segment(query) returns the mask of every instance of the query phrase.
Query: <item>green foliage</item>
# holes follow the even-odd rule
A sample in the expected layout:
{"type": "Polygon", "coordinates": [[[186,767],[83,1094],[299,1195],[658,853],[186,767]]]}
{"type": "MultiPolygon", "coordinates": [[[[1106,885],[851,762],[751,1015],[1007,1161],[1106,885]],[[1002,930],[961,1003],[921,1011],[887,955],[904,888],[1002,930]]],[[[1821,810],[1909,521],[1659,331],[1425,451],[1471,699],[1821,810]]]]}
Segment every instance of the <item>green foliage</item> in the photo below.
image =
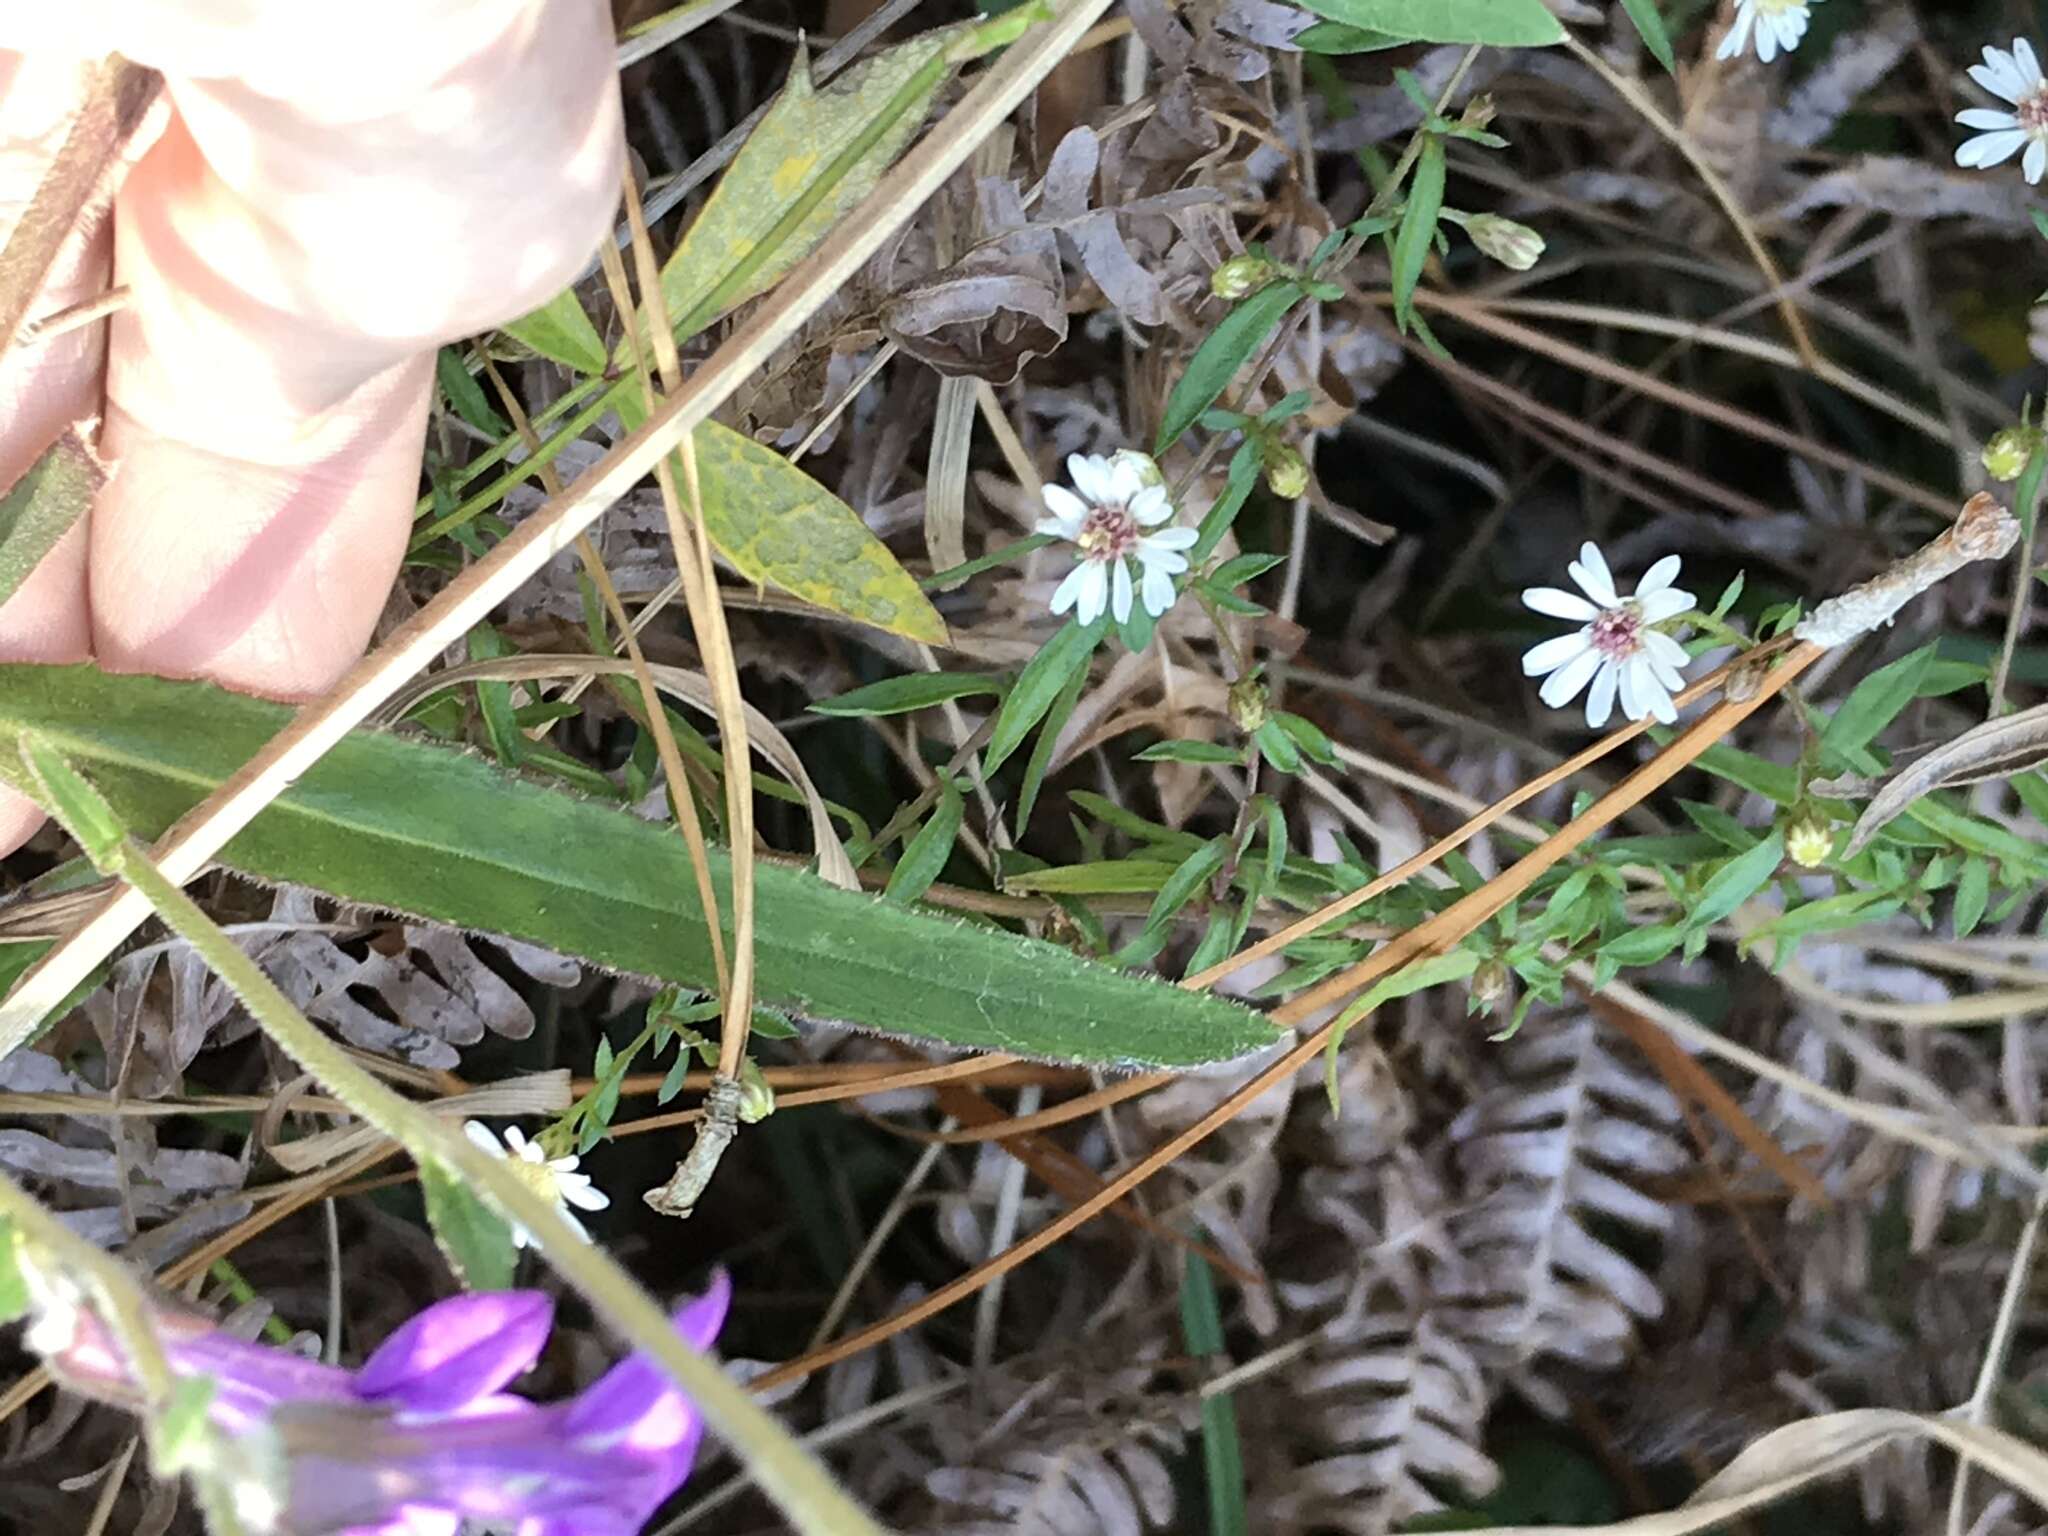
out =
{"type": "Polygon", "coordinates": [[[941,781],[939,801],[928,821],[905,846],[903,856],[890,876],[884,893],[885,899],[904,904],[921,900],[938,878],[951,855],[963,820],[964,804],[958,785],[948,777],[941,781]]]}
{"type": "Polygon", "coordinates": [[[1296,46],[1309,53],[1328,55],[1345,55],[1380,51],[1405,45],[1407,39],[1393,34],[1349,25],[1341,22],[1324,20],[1316,23],[1297,35],[1294,40],[1296,46]]]}
{"type": "MultiPolygon", "coordinates": [[[[1251,1529],[1246,1504],[1243,1456],[1234,1403],[1229,1393],[1219,1392],[1204,1396],[1201,1403],[1202,1447],[1210,1536],[1248,1536],[1251,1529]]],[[[1225,1347],[1220,1304],[1211,1268],[1201,1254],[1192,1247],[1186,1252],[1180,1294],[1183,1337],[1188,1354],[1200,1360],[1222,1357],[1225,1347]]]]}
{"type": "Polygon", "coordinates": [[[478,1196],[458,1173],[431,1157],[419,1162],[419,1176],[427,1216],[437,1244],[456,1276],[470,1290],[494,1290],[510,1288],[517,1259],[510,1225],[478,1196]]]}
{"type": "Polygon", "coordinates": [[[926,672],[886,679],[810,705],[810,712],[833,717],[872,717],[902,714],[966,697],[1003,693],[1006,680],[994,674],[965,672],[926,672]]]}
{"type": "Polygon", "coordinates": [[[1540,0],[1310,0],[1306,8],[1330,20],[1407,41],[1505,46],[1544,46],[1563,41],[1563,27],[1540,0]]]}
{"type": "Polygon", "coordinates": [[[586,374],[602,374],[608,361],[603,342],[572,289],[565,289],[533,312],[500,328],[503,332],[547,358],[586,374]]]}
{"type": "MultiPolygon", "coordinates": [[[[226,847],[222,864],[261,879],[311,885],[365,907],[406,912],[474,931],[503,934],[576,955],[597,965],[710,991],[715,975],[688,854],[673,830],[520,780],[476,759],[390,735],[353,733],[226,847]]],[[[757,865],[757,994],[762,1006],[911,1038],[1080,1062],[1184,1065],[1231,1058],[1271,1041],[1273,1029],[1240,1007],[1088,963],[1058,946],[877,901],[777,863],[757,865]]],[[[290,719],[289,708],[200,685],[104,675],[88,667],[0,667],[0,737],[36,729],[88,773],[133,832],[153,838],[251,756],[290,719]]],[[[712,851],[713,887],[730,883],[726,853],[712,851]]],[[[0,759],[0,777],[23,781],[20,763],[0,759]]]]}
{"type": "Polygon", "coordinates": [[[1075,677],[1084,672],[1107,622],[1104,618],[1085,628],[1071,618],[1026,666],[998,712],[984,757],[985,772],[994,773],[1044,718],[1075,677]]]}
{"type": "Polygon", "coordinates": [[[1675,57],[1667,28],[1657,6],[1657,0],[1621,0],[1623,8],[1640,35],[1647,49],[1667,72],[1676,76],[1675,57]]]}
{"type": "Polygon", "coordinates": [[[469,373],[458,348],[444,345],[436,355],[437,379],[452,409],[468,424],[491,436],[503,436],[512,430],[491,407],[477,379],[469,373]]]}
{"type": "MultiPolygon", "coordinates": [[[[1264,287],[1240,301],[1202,342],[1169,393],[1164,418],[1154,446],[1155,455],[1164,453],[1219,399],[1237,373],[1278,326],[1285,315],[1308,291],[1300,281],[1288,279],[1264,287]]],[[[1196,549],[1205,555],[1210,545],[1197,544],[1196,549]]]]}
{"type": "Polygon", "coordinates": [[[106,477],[75,432],[67,430],[0,498],[0,603],[5,603],[87,510],[106,477]]]}
{"type": "Polygon", "coordinates": [[[1413,295],[1435,238],[1445,189],[1446,161],[1442,140],[1436,134],[1425,134],[1412,178],[1407,205],[1394,241],[1391,283],[1396,320],[1405,333],[1412,318],[1413,295]]]}

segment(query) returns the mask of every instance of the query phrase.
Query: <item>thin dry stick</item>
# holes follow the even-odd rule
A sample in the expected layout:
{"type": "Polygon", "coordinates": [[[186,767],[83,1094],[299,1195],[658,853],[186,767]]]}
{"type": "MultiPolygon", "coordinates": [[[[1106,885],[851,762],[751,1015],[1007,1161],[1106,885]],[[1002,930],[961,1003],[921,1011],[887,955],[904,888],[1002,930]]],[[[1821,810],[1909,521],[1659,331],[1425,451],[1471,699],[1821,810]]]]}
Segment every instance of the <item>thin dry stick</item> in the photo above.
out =
{"type": "MultiPolygon", "coordinates": [[[[1073,0],[1057,17],[1008,46],[946,117],[897,163],[868,198],[778,284],[773,301],[759,305],[689,379],[560,498],[552,498],[412,617],[318,702],[306,707],[268,745],[166,833],[152,855],[171,881],[189,881],[266,807],[413,674],[432,664],[454,637],[467,631],[652,469],[806,322],[961,165],[984,137],[1017,107],[1108,7],[1110,0],[1073,0]]],[[[0,1057],[15,1049],[152,911],[133,889],[118,888],[26,975],[0,1005],[0,1057]]]]}
{"type": "MultiPolygon", "coordinates": [[[[1437,915],[1386,944],[1368,960],[1274,1011],[1275,1022],[1289,1023],[1413,961],[1451,947],[1627,808],[1660,787],[1777,693],[1822,652],[1802,644],[1765,675],[1755,693],[1740,701],[1725,700],[1680,734],[1661,753],[1515,865],[1437,915]]],[[[1306,1037],[1200,1118],[1105,1185],[1101,1192],[1010,1248],[892,1316],[763,1375],[755,1383],[762,1390],[860,1353],[977,1292],[983,1285],[1056,1243],[1227,1124],[1262,1095],[1313,1061],[1337,1026],[1334,1019],[1306,1037]]]]}
{"type": "MultiPolygon", "coordinates": [[[[1566,31],[1563,43],[1578,61],[1596,74],[1681,154],[1724,211],[1768,286],[1782,290],[1785,280],[1733,192],[1715,170],[1703,159],[1682,130],[1668,120],[1637,84],[1619,75],[1601,58],[1566,31]]],[[[1803,317],[1788,297],[1781,297],[1777,305],[1782,321],[1808,367],[1819,374],[1826,366],[1806,327],[1803,317]]]]}
{"type": "MultiPolygon", "coordinates": [[[[586,532],[577,536],[576,549],[615,624],[621,629],[659,760],[670,783],[676,822],[689,854],[708,933],[715,977],[722,992],[726,985],[728,970],[706,845],[694,795],[657,689],[601,554],[586,532]]],[[[494,363],[486,356],[485,365],[501,401],[531,453],[539,443],[526,414],[494,363]]],[[[622,265],[608,245],[601,253],[622,312],[629,312],[622,265]]],[[[546,464],[540,472],[548,496],[559,496],[562,488],[553,464],[546,464]]]]}

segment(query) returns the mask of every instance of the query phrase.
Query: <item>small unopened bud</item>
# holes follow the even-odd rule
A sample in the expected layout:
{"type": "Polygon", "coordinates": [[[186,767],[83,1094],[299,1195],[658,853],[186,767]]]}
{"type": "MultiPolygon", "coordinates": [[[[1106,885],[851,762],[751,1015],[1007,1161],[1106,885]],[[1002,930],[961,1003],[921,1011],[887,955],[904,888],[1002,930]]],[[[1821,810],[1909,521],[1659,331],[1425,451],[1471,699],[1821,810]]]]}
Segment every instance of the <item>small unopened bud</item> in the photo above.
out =
{"type": "Polygon", "coordinates": [[[760,1068],[751,1058],[746,1058],[742,1064],[738,1118],[744,1124],[755,1124],[767,1118],[775,1110],[775,1095],[760,1068]]]}
{"type": "Polygon", "coordinates": [[[1246,253],[1229,258],[1212,273],[1211,288],[1214,296],[1232,301],[1244,298],[1264,287],[1284,274],[1280,265],[1262,256],[1246,253]]]}
{"type": "Polygon", "coordinates": [[[1513,271],[1525,271],[1534,266],[1545,250],[1545,241],[1538,231],[1524,224],[1490,213],[1480,213],[1468,217],[1465,222],[1466,232],[1481,252],[1513,271]]]}
{"type": "Polygon", "coordinates": [[[2044,434],[2040,428],[2022,424],[2005,428],[1992,436],[1983,449],[1981,459],[1984,468],[1994,481],[2003,483],[2015,480],[2023,473],[2030,457],[2043,446],[2044,434]]]}
{"type": "Polygon", "coordinates": [[[1786,828],[1785,843],[1786,853],[1793,863],[1803,869],[1818,869],[1826,863],[1832,852],[1834,840],[1833,829],[1823,820],[1809,811],[1794,819],[1786,828]]]}
{"type": "Polygon", "coordinates": [[[1267,445],[1264,456],[1267,484],[1274,494],[1284,500],[1296,500],[1305,494],[1309,481],[1309,469],[1303,455],[1290,445],[1274,442],[1267,445]]]}
{"type": "Polygon", "coordinates": [[[1481,962],[1468,980],[1468,993],[1472,1007],[1471,1011],[1492,1013],[1507,995],[1510,987],[1510,973],[1507,966],[1497,958],[1490,958],[1481,962]]]}
{"type": "Polygon", "coordinates": [[[1256,733],[1266,722],[1268,715],[1268,693],[1264,685],[1254,676],[1243,678],[1232,684],[1228,691],[1228,707],[1231,718],[1238,728],[1248,735],[1256,733]]]}
{"type": "Polygon", "coordinates": [[[1470,99],[1459,119],[1459,126],[1483,131],[1490,127],[1497,114],[1497,106],[1491,93],[1482,93],[1470,99]]]}
{"type": "Polygon", "coordinates": [[[1118,450],[1110,456],[1112,468],[1117,469],[1128,466],[1136,471],[1139,479],[1145,487],[1162,486],[1165,482],[1165,478],[1157,463],[1151,456],[1136,450],[1127,448],[1118,450]]]}

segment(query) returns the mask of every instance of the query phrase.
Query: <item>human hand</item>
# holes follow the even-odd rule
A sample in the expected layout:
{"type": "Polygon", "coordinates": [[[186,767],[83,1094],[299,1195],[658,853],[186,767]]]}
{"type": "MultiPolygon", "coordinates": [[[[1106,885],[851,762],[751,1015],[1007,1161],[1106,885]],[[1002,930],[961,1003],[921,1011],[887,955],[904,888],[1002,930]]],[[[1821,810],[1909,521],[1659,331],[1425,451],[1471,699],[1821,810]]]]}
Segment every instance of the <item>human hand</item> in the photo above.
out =
{"type": "MultiPolygon", "coordinates": [[[[98,415],[110,479],[91,511],[0,610],[0,660],[97,661],[108,668],[199,678],[279,698],[307,697],[329,686],[363,650],[400,565],[416,497],[436,346],[531,310],[575,275],[610,224],[623,155],[610,18],[598,0],[354,0],[340,7],[276,0],[68,0],[65,6],[10,7],[0,19],[0,239],[19,221],[65,135],[86,68],[111,49],[164,73],[164,92],[129,148],[114,203],[74,233],[28,314],[40,317],[125,284],[130,298],[114,319],[0,353],[0,490],[11,485],[67,426],[98,415]]],[[[18,846],[42,819],[29,803],[0,791],[0,854],[18,846]]]]}

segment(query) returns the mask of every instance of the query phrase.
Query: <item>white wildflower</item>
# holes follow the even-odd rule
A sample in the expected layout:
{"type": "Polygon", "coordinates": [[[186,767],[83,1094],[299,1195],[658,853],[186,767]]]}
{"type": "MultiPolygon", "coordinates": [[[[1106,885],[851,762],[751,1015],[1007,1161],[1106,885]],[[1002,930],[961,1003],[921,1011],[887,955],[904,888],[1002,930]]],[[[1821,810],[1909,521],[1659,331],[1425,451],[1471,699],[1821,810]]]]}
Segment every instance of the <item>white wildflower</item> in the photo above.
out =
{"type": "Polygon", "coordinates": [[[1525,652],[1521,666],[1529,678],[1549,674],[1539,693],[1545,705],[1560,709],[1591,683],[1586,706],[1586,722],[1595,729],[1605,725],[1618,694],[1624,714],[1632,720],[1652,716],[1668,725],[1677,719],[1673,694],[1684,686],[1681,670],[1689,658],[1676,640],[1649,627],[1693,608],[1693,595],[1671,587],[1682,565],[1677,555],[1665,556],[1652,566],[1629,598],[1619,596],[1611,573],[1598,547],[1587,541],[1568,572],[1586,596],[1554,588],[1531,588],[1522,593],[1523,604],[1542,614],[1583,623],[1577,632],[1546,641],[1525,652]]]}
{"type": "Polygon", "coordinates": [[[1753,32],[1758,59],[1768,64],[1781,52],[1789,53],[1798,47],[1807,29],[1810,18],[1810,0],[1738,0],[1735,20],[1716,51],[1716,59],[1726,60],[1739,56],[1748,45],[1753,32]]]}
{"type": "Polygon", "coordinates": [[[1168,612],[1177,596],[1171,577],[1188,569],[1188,558],[1181,552],[1195,543],[1198,531],[1188,527],[1163,527],[1176,515],[1162,484],[1147,482],[1133,456],[1110,458],[1076,454],[1066,461],[1075,490],[1048,483],[1042,494],[1051,515],[1039,521],[1036,531],[1069,540],[1079,548],[1079,562],[1055,591],[1050,606],[1055,615],[1074,609],[1081,625],[1093,624],[1106,607],[1121,625],[1132,613],[1134,582],[1130,564],[1134,559],[1143,571],[1137,587],[1147,613],[1156,618],[1168,612]]]}
{"type": "MultiPolygon", "coordinates": [[[[588,1242],[589,1234],[568,1206],[594,1211],[608,1208],[610,1200],[587,1175],[576,1172],[580,1159],[573,1155],[548,1160],[538,1142],[528,1140],[516,1126],[506,1128],[502,1145],[491,1129],[476,1120],[464,1121],[463,1131],[476,1147],[506,1162],[514,1174],[541,1199],[552,1204],[569,1227],[588,1242]]],[[[513,1239],[516,1247],[523,1248],[532,1243],[531,1233],[514,1222],[513,1239]]]]}
{"type": "Polygon", "coordinates": [[[1981,169],[1999,165],[2024,148],[2023,169],[2028,184],[2038,184],[2048,172],[2048,87],[2033,48],[2023,39],[2015,38],[2010,52],[1987,46],[1983,50],[1983,63],[1969,68],[1970,77],[1985,90],[2011,105],[2012,110],[1972,108],[1959,113],[1956,122],[1979,132],[1957,147],[1955,156],[1958,166],[1981,169]]]}

